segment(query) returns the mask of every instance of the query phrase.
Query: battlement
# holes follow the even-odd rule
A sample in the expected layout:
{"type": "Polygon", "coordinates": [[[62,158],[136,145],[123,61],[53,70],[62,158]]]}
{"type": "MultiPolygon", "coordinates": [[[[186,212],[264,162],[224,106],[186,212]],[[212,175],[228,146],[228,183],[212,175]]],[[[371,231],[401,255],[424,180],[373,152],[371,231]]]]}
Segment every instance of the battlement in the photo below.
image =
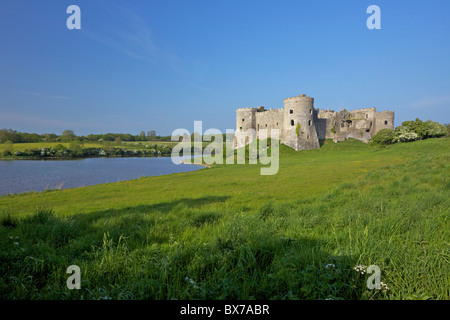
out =
{"type": "Polygon", "coordinates": [[[314,101],[314,98],[310,97],[309,97],[305,94],[301,94],[301,95],[294,97],[286,98],[285,97],[284,102],[293,101],[303,100],[314,101]]]}

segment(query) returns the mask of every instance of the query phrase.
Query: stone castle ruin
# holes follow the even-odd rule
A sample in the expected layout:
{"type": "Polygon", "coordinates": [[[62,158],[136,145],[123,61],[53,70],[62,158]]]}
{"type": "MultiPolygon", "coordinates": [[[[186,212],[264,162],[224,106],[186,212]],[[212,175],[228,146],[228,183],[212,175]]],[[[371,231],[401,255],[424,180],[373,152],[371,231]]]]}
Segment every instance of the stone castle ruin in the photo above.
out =
{"type": "Polygon", "coordinates": [[[379,131],[386,128],[394,129],[394,111],[377,112],[375,107],[348,111],[344,109],[339,112],[314,108],[314,98],[302,94],[296,97],[284,99],[284,108],[266,110],[262,107],[252,108],[241,108],[236,110],[236,131],[234,141],[234,147],[239,148],[259,138],[260,129],[267,129],[269,138],[272,129],[279,129],[280,142],[298,151],[321,148],[318,140],[331,139],[335,142],[343,141],[348,138],[352,138],[367,142],[379,131]]]}

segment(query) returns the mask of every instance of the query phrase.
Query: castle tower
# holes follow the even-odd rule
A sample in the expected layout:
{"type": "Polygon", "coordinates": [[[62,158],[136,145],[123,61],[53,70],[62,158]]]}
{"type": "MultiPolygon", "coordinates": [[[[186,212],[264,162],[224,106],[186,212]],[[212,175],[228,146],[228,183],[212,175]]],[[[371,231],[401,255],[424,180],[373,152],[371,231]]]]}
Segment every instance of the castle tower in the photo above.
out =
{"type": "Polygon", "coordinates": [[[256,116],[257,108],[241,108],[236,110],[236,130],[234,140],[234,147],[237,148],[243,147],[247,144],[252,142],[255,137],[251,136],[245,136],[249,129],[253,129],[256,135],[256,116]]]}
{"type": "Polygon", "coordinates": [[[375,127],[375,129],[374,134],[378,132],[383,129],[389,129],[393,130],[394,128],[394,112],[392,111],[385,111],[381,112],[376,112],[375,127]]]}
{"type": "Polygon", "coordinates": [[[303,94],[295,97],[284,99],[284,124],[282,142],[288,146],[296,150],[319,149],[320,147],[314,120],[314,99],[303,94]]]}

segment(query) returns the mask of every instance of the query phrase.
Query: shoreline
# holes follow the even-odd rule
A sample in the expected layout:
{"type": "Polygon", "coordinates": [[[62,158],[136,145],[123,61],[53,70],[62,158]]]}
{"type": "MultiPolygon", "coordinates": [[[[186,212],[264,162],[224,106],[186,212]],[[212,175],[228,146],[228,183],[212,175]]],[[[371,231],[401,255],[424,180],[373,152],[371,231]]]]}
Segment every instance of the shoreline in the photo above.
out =
{"type": "Polygon", "coordinates": [[[214,167],[212,165],[202,164],[204,163],[200,164],[187,162],[184,161],[186,160],[181,160],[180,163],[194,165],[196,165],[208,168],[214,167]]]}
{"type": "Polygon", "coordinates": [[[97,158],[154,158],[167,157],[171,157],[171,155],[147,155],[143,156],[133,155],[128,156],[118,155],[113,155],[111,156],[94,156],[72,157],[18,157],[20,156],[14,157],[0,157],[0,161],[4,161],[9,160],[9,161],[20,160],[45,160],[64,161],[88,159],[97,158]]]}

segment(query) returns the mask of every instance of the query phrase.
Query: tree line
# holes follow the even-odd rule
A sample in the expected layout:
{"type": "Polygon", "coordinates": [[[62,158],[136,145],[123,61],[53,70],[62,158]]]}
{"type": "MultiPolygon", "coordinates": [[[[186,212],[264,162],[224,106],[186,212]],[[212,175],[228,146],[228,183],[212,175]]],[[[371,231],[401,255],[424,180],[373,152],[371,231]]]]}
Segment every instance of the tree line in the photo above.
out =
{"type": "Polygon", "coordinates": [[[24,143],[47,142],[66,142],[75,141],[75,140],[88,142],[89,141],[93,142],[112,141],[170,141],[172,136],[164,136],[156,135],[156,132],[153,130],[146,133],[143,131],[138,135],[116,133],[96,134],[90,134],[86,136],[77,136],[73,130],[66,130],[60,135],[52,133],[46,133],[42,134],[18,132],[18,131],[11,129],[0,129],[0,144],[10,140],[13,143],[24,143]]]}

